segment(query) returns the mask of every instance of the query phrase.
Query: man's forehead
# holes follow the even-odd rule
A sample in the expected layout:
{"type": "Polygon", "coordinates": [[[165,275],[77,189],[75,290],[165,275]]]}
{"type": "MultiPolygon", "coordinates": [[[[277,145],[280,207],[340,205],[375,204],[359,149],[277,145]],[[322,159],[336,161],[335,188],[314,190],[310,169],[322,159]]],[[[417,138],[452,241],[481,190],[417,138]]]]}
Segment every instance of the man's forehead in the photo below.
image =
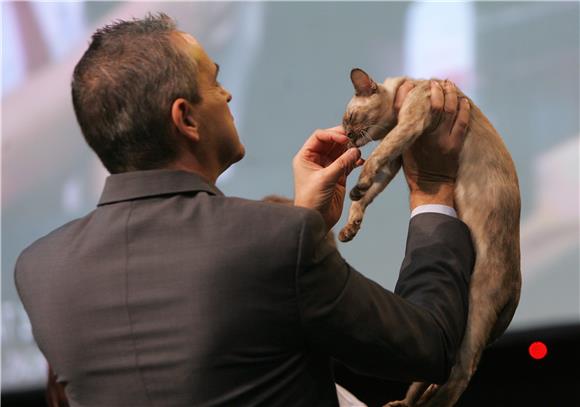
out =
{"type": "Polygon", "coordinates": [[[205,59],[209,59],[203,48],[199,42],[190,34],[183,32],[178,32],[180,38],[186,42],[187,48],[189,53],[191,53],[195,60],[199,62],[205,59]]]}
{"type": "Polygon", "coordinates": [[[188,43],[197,47],[201,47],[201,45],[191,34],[184,32],[179,32],[180,36],[188,43]]]}
{"type": "Polygon", "coordinates": [[[199,69],[203,71],[207,71],[211,76],[217,76],[218,70],[219,72],[219,67],[207,54],[200,43],[191,35],[187,33],[182,32],[178,32],[180,40],[186,43],[185,44],[186,52],[194,58],[198,65],[199,69]]]}

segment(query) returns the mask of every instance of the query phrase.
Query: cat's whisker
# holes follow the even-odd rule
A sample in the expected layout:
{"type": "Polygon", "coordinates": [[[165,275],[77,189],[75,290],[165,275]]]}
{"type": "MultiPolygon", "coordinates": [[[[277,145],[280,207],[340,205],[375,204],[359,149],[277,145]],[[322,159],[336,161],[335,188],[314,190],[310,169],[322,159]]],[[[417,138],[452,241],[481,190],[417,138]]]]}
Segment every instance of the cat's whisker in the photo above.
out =
{"type": "Polygon", "coordinates": [[[361,133],[362,134],[364,138],[368,140],[368,142],[372,142],[373,141],[370,135],[369,135],[367,130],[362,130],[361,133]]]}

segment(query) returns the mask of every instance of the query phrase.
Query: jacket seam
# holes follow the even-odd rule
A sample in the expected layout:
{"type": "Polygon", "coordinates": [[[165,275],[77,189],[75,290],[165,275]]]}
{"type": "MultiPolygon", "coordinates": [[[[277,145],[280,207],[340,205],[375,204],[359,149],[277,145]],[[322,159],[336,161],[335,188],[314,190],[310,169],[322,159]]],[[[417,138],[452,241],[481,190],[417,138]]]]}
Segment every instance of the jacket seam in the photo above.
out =
{"type": "Polygon", "coordinates": [[[129,308],[129,269],[129,223],[134,207],[134,202],[129,202],[129,209],[125,225],[125,265],[124,269],[125,275],[125,308],[129,324],[130,335],[133,348],[133,352],[135,360],[135,367],[144,389],[145,393],[150,405],[153,405],[153,403],[148,390],[143,373],[140,367],[139,358],[139,353],[137,347],[133,326],[133,322],[131,318],[131,314],[129,308]]]}

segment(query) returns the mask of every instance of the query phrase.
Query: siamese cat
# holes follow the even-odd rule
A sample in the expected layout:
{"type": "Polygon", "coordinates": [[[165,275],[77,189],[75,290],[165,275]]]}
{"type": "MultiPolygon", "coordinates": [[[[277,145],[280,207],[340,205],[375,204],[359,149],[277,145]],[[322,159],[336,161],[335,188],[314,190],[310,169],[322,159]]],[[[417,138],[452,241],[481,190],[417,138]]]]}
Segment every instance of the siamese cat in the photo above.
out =
{"type": "MultiPolygon", "coordinates": [[[[454,199],[458,217],[470,228],[476,252],[476,260],[469,288],[469,309],[466,330],[450,375],[446,383],[440,386],[416,382],[411,385],[404,400],[389,402],[387,406],[419,406],[440,407],[453,406],[466,388],[477,367],[484,348],[503,333],[511,321],[519,301],[521,285],[519,223],[520,217],[520,195],[515,166],[499,134],[481,111],[468,99],[471,107],[469,124],[464,144],[460,154],[454,199]]],[[[373,140],[381,140],[363,166],[358,182],[350,194],[352,201],[347,224],[338,235],[342,242],[352,239],[359,230],[366,208],[397,174],[402,164],[402,154],[426,130],[436,122],[430,107],[430,80],[411,80],[405,77],[388,78],[380,85],[361,69],[352,69],[351,78],[356,93],[347,106],[343,124],[353,146],[361,146],[373,140]],[[395,96],[400,85],[409,80],[415,85],[405,99],[397,116],[394,107],[395,96]]],[[[458,97],[466,97],[459,90],[458,97]]]]}

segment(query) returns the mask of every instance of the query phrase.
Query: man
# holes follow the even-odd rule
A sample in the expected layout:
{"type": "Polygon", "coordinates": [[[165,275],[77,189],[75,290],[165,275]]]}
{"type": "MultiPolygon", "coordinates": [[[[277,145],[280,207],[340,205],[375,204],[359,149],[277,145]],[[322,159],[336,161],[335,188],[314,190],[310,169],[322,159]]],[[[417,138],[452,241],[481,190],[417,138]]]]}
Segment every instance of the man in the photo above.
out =
{"type": "MultiPolygon", "coordinates": [[[[65,389],[71,406],[155,406],[230,405],[337,406],[337,398],[330,363],[331,356],[364,374],[393,379],[443,382],[448,375],[465,327],[468,284],[474,255],[467,227],[455,217],[439,213],[419,213],[410,222],[406,256],[397,287],[398,296],[369,280],[349,266],[324,237],[342,213],[346,176],[361,161],[358,149],[347,149],[348,138],[340,127],[314,132],[294,159],[295,187],[294,207],[225,197],[215,186],[216,177],[245,155],[228,108],[231,96],[218,82],[219,68],[192,36],[178,31],[166,15],[119,23],[98,30],[74,72],[72,87],[74,109],[85,138],[111,174],[95,211],[61,227],[26,248],[17,261],[15,275],[18,291],[32,323],[34,337],[65,389]]],[[[468,114],[464,107],[457,108],[457,94],[450,84],[444,90],[433,84],[432,108],[443,111],[439,126],[403,157],[414,212],[431,210],[422,204],[440,204],[453,216],[453,184],[468,114]]],[[[408,87],[400,90],[399,105],[408,87]]]]}

